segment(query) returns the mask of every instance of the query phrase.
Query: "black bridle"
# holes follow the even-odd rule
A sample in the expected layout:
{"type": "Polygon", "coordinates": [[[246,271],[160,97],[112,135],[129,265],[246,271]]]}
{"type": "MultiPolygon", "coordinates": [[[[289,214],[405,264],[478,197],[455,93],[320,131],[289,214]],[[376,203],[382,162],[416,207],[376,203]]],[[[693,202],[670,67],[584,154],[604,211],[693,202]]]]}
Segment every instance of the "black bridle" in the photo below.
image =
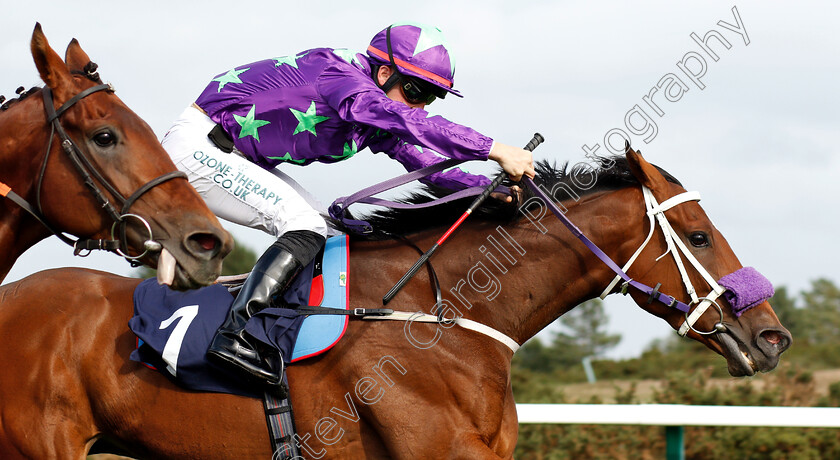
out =
{"type": "Polygon", "coordinates": [[[129,213],[131,206],[143,195],[156,186],[175,178],[187,178],[186,174],[180,171],[169,172],[149,181],[126,198],[96,169],[90,160],[71,139],[61,125],[59,118],[64,112],[88,95],[101,91],[115,92],[111,84],[102,84],[85,89],[77,94],[56,110],[50,88],[46,86],[42,91],[47,119],[51,129],[45,157],[41,166],[36,189],[36,209],[12,190],[5,195],[28,212],[61,240],[74,248],[74,255],[87,256],[93,250],[105,250],[117,253],[133,264],[148,253],[161,251],[162,245],[154,240],[151,228],[147,221],[139,215],[129,213]],[[62,148],[102,208],[114,222],[111,229],[111,239],[78,239],[74,240],[52,226],[48,223],[41,206],[41,188],[50,154],[53,138],[57,134],[60,140],[62,148]],[[127,217],[132,217],[138,220],[146,227],[149,237],[144,243],[144,251],[138,256],[128,256],[128,243],[126,233],[127,217]],[[119,212],[96,183],[101,184],[121,207],[119,212]],[[115,232],[119,225],[120,239],[115,238],[115,232]]]}

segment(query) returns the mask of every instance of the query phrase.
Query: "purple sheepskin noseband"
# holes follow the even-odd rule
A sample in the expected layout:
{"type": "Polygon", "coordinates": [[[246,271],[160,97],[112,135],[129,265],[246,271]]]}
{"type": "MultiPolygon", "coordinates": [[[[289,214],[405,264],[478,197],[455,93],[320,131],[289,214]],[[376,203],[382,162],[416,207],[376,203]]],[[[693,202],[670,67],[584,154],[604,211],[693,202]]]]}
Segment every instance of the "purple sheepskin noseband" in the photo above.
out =
{"type": "Polygon", "coordinates": [[[765,301],[774,295],[774,289],[771,282],[752,267],[744,267],[721,278],[718,282],[720,285],[727,289],[723,295],[731,306],[734,314],[739,317],[747,310],[765,301]]]}

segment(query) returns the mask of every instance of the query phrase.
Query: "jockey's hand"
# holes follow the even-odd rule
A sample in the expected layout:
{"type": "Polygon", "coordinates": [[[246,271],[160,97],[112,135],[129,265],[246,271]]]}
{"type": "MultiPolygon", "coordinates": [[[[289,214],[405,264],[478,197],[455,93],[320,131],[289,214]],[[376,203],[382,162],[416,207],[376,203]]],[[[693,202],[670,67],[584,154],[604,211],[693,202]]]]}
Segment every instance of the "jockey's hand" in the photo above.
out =
{"type": "Polygon", "coordinates": [[[521,195],[522,191],[519,186],[513,185],[515,186],[510,187],[510,194],[507,194],[499,192],[492,192],[490,196],[496,199],[507,203],[511,203],[513,201],[513,197],[516,196],[519,202],[521,199],[521,195]]]}
{"type": "Polygon", "coordinates": [[[532,153],[526,150],[497,142],[496,142],[491,151],[488,158],[492,160],[497,161],[502,168],[510,177],[514,181],[519,181],[523,174],[534,179],[535,173],[533,162],[532,153]]]}

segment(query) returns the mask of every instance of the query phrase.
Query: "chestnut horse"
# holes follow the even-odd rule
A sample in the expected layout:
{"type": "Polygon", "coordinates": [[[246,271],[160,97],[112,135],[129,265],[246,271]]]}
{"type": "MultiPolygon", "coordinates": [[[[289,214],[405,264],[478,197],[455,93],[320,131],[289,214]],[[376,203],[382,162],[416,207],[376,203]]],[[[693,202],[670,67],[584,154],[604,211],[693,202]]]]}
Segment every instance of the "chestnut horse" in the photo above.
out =
{"type": "Polygon", "coordinates": [[[54,232],[67,242],[73,242],[64,232],[83,239],[98,238],[95,242],[154,266],[161,252],[167,252],[176,260],[174,287],[183,289],[206,285],[214,281],[221,271],[221,260],[232,249],[232,240],[182,173],[178,172],[149,126],[114,95],[112,86],[102,84],[93,63],[74,38],[68,46],[64,62],[51,48],[38,23],[32,35],[31,51],[45,88],[34,88],[20,98],[7,102],[0,113],[0,228],[0,282],[6,276],[17,258],[30,247],[54,232]]]}
{"type": "MultiPolygon", "coordinates": [[[[5,458],[82,458],[97,438],[110,439],[141,458],[269,459],[272,455],[260,400],[180,389],[162,375],[128,359],[136,340],[125,324],[133,315],[132,294],[139,280],[82,269],[56,269],[36,274],[0,289],[0,450],[5,458]]],[[[330,351],[287,368],[302,454],[307,458],[486,459],[512,457],[517,438],[517,416],[511,384],[511,348],[498,339],[457,325],[412,322],[351,320],[344,338],[330,351]]],[[[515,204],[486,203],[452,235],[434,260],[449,315],[455,314],[490,327],[521,345],[560,316],[605,289],[615,275],[556,219],[541,219],[546,234],[529,219],[519,216],[515,204]]],[[[685,191],[679,183],[628,149],[627,156],[597,170],[598,183],[576,198],[560,201],[571,220],[618,264],[628,261],[650,230],[640,184],[650,189],[660,203],[685,191]]],[[[792,340],[766,300],[737,317],[722,300],[723,309],[701,315],[687,335],[725,358],[732,376],[772,370],[792,340]],[[717,332],[701,336],[693,330],[717,332]]],[[[351,307],[377,308],[383,295],[418,256],[400,241],[352,241],[349,274],[351,307]]],[[[743,266],[696,201],[687,201],[665,212],[673,230],[715,280],[743,266]]],[[[658,257],[668,248],[658,230],[628,272],[635,279],[689,302],[674,260],[658,257]]],[[[427,273],[421,271],[388,306],[406,312],[431,309],[435,304],[427,273]]],[[[428,248],[463,209],[451,206],[421,213],[426,228],[410,236],[419,246],[428,248]]],[[[677,329],[686,317],[682,312],[633,293],[635,303],[677,329]]],[[[578,177],[540,166],[536,182],[555,192],[578,177]]],[[[710,285],[689,266],[689,279],[700,292],[710,285]]],[[[405,214],[400,213],[396,225],[406,225],[405,214]]]]}

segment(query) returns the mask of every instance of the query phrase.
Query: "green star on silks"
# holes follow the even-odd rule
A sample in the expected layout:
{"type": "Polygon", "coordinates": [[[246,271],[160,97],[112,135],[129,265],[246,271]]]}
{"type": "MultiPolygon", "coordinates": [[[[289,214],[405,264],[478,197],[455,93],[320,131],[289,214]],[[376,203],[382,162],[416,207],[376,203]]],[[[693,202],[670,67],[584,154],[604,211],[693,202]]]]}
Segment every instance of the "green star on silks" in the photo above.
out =
{"type": "Polygon", "coordinates": [[[421,146],[404,141],[401,140],[402,144],[402,145],[407,146],[413,147],[418,150],[421,154],[423,153],[423,149],[421,146]]]}
{"type": "Polygon", "coordinates": [[[234,114],[234,118],[241,127],[241,130],[239,136],[240,139],[248,136],[253,136],[258,141],[260,141],[258,132],[258,128],[271,123],[269,121],[256,119],[255,116],[255,105],[253,105],[246,116],[244,117],[234,114]]]}
{"type": "Polygon", "coordinates": [[[294,56],[285,56],[276,58],[272,58],[276,61],[275,68],[285,64],[289,65],[297,69],[298,67],[297,62],[296,64],[296,59],[304,56],[309,53],[307,51],[294,56]]]}
{"type": "Polygon", "coordinates": [[[338,48],[332,50],[334,54],[341,58],[345,61],[351,64],[357,64],[361,65],[359,61],[355,52],[345,48],[338,48]]]}
{"type": "Polygon", "coordinates": [[[286,153],[286,154],[280,157],[272,157],[270,156],[266,158],[276,160],[287,162],[289,162],[300,165],[306,162],[306,159],[297,160],[292,158],[289,152],[286,153]]]}
{"type": "Polygon", "coordinates": [[[316,110],[316,105],[315,101],[311,101],[309,108],[304,112],[291,108],[290,110],[298,121],[299,122],[292,135],[294,135],[304,131],[308,131],[317,136],[315,128],[317,124],[329,119],[329,117],[321,116],[317,115],[316,110]]]}
{"type": "Polygon", "coordinates": [[[217,92],[220,92],[227,83],[242,83],[242,80],[237,76],[251,68],[246,68],[239,70],[233,69],[222,75],[210,81],[214,81],[219,82],[219,87],[217,92]]]}
{"type": "Polygon", "coordinates": [[[358,147],[354,139],[349,142],[344,143],[343,151],[343,155],[330,155],[331,158],[338,160],[348,158],[354,155],[358,152],[358,147]]]}
{"type": "Polygon", "coordinates": [[[296,56],[282,56],[284,57],[273,58],[276,62],[274,67],[278,67],[284,64],[290,65],[291,66],[295,68],[298,68],[296,61],[296,56]]]}

